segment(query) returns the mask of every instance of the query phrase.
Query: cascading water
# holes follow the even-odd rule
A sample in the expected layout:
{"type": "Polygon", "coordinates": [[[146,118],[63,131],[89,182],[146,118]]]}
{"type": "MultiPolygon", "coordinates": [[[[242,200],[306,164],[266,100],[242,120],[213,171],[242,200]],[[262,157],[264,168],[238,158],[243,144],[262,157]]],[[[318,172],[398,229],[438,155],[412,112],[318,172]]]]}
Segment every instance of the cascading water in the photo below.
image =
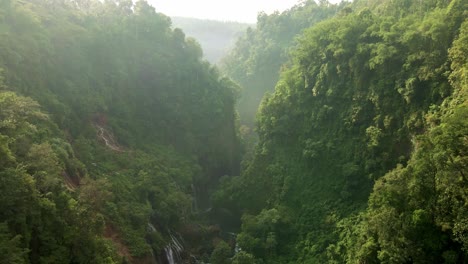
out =
{"type": "Polygon", "coordinates": [[[164,249],[166,256],[166,257],[168,264],[177,264],[177,262],[181,260],[181,255],[183,251],[183,247],[182,244],[177,237],[170,233],[171,241],[164,249]]]}
{"type": "Polygon", "coordinates": [[[166,246],[165,251],[165,252],[168,263],[169,264],[174,264],[176,263],[174,259],[174,256],[172,248],[171,248],[170,245],[166,246]]]}
{"type": "Polygon", "coordinates": [[[152,232],[156,232],[156,228],[150,223],[148,223],[147,226],[147,232],[151,233],[152,232]]]}
{"type": "MultiPolygon", "coordinates": [[[[149,222],[148,221],[146,230],[148,234],[150,234],[157,231],[156,229],[152,223],[149,222]]],[[[157,253],[156,253],[153,248],[150,252],[151,252],[152,260],[151,264],[155,264],[159,262],[157,257],[157,253]]],[[[151,243],[151,241],[147,240],[148,243],[151,243]]]]}
{"type": "MultiPolygon", "coordinates": [[[[157,254],[157,252],[151,252],[154,258],[155,263],[159,263],[164,260],[158,259],[158,256],[167,258],[166,259],[165,263],[172,264],[176,264],[181,262],[182,260],[182,254],[184,250],[182,243],[180,242],[181,240],[177,238],[177,236],[173,234],[169,231],[170,238],[170,242],[169,243],[164,249],[164,253],[162,254],[157,254]]],[[[147,229],[148,234],[150,234],[157,231],[153,224],[149,222],[148,221],[146,231],[147,229]]]]}

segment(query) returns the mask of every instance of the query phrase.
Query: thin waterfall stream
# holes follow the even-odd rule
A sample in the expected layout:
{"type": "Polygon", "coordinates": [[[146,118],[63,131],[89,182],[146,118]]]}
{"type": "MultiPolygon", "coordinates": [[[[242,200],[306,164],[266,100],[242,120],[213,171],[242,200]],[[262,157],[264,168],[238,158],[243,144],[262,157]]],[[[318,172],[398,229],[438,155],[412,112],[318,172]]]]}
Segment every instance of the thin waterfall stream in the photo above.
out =
{"type": "Polygon", "coordinates": [[[180,241],[176,236],[171,233],[170,232],[171,241],[165,248],[166,257],[169,264],[175,264],[182,259],[181,255],[183,251],[183,247],[181,242],[180,241]]]}

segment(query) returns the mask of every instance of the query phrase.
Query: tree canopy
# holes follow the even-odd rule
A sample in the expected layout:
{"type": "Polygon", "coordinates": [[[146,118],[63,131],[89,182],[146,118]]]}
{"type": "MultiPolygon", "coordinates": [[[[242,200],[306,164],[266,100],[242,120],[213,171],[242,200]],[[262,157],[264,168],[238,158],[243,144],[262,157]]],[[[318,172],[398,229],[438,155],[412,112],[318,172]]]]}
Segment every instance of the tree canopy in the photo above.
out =
{"type": "Polygon", "coordinates": [[[259,14],[256,28],[247,28],[223,63],[221,71],[203,59],[202,46],[146,1],[108,0],[0,0],[0,263],[211,263],[215,264],[314,263],[465,263],[468,258],[468,141],[468,60],[468,3],[463,0],[357,0],[336,5],[323,1],[303,1],[284,13],[259,14]],[[248,136],[250,127],[255,125],[258,138],[248,136]]]}
{"type": "MultiPolygon", "coordinates": [[[[309,26],[297,39],[297,46],[291,49],[289,62],[283,67],[277,83],[273,77],[264,78],[270,89],[275,84],[274,92],[264,97],[258,112],[256,124],[259,141],[251,158],[244,162],[246,168],[239,177],[224,180],[214,197],[216,204],[244,217],[237,243],[260,263],[382,263],[462,263],[466,258],[466,185],[464,179],[467,172],[466,155],[466,43],[466,1],[356,1],[337,8],[326,3],[311,6],[333,16],[309,26]],[[276,229],[260,221],[266,212],[281,212],[275,223],[296,219],[276,229]]],[[[236,58],[243,63],[233,63],[228,71],[246,90],[251,89],[247,80],[248,65],[254,65],[247,39],[258,36],[251,30],[238,42],[236,58]]],[[[290,12],[271,16],[259,16],[258,31],[272,18],[287,19],[290,12]]],[[[273,63],[256,61],[257,69],[266,70],[272,77],[277,75],[269,68],[273,63]]],[[[274,34],[278,28],[266,29],[264,35],[274,34]]],[[[277,57],[281,52],[270,52],[267,47],[264,52],[277,57]]],[[[252,78],[263,78],[253,73],[252,78]]]]}
{"type": "Polygon", "coordinates": [[[116,263],[142,261],[164,255],[164,248],[172,242],[171,232],[179,232],[192,222],[197,208],[205,209],[210,194],[221,176],[238,174],[240,154],[234,107],[239,87],[220,75],[216,69],[203,59],[200,46],[195,40],[186,38],[183,31],[172,27],[171,20],[145,1],[25,1],[13,0],[0,2],[0,182],[0,237],[1,263],[116,263]]]}

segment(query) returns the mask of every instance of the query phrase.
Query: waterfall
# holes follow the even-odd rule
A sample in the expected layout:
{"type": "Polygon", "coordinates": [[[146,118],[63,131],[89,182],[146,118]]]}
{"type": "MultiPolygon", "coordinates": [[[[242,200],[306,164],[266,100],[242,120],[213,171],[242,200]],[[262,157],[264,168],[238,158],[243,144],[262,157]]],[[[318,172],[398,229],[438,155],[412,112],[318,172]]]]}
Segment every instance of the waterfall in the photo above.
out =
{"type": "MultiPolygon", "coordinates": [[[[170,239],[169,242],[164,249],[164,253],[162,252],[157,253],[152,250],[151,253],[155,262],[153,263],[161,263],[165,259],[157,259],[160,257],[164,258],[165,257],[168,264],[174,264],[181,263],[182,259],[182,255],[184,248],[180,238],[168,230],[169,235],[170,239]]],[[[148,222],[146,228],[147,233],[150,234],[158,231],[151,222],[148,222]]],[[[151,242],[147,241],[149,243],[151,242]]]]}
{"type": "MultiPolygon", "coordinates": [[[[151,253],[152,259],[151,264],[155,264],[159,263],[158,257],[158,253],[154,251],[153,247],[150,252],[151,253]]],[[[148,234],[150,234],[154,232],[157,232],[156,228],[154,226],[151,222],[148,222],[147,225],[146,230],[148,234]]],[[[151,241],[147,239],[147,243],[151,243],[151,241]]]]}
{"type": "Polygon", "coordinates": [[[236,240],[235,247],[235,253],[238,253],[242,251],[242,250],[237,241],[236,240]]]}
{"type": "Polygon", "coordinates": [[[156,232],[156,228],[150,223],[148,223],[147,226],[147,232],[151,233],[152,232],[156,232]]]}
{"type": "MultiPolygon", "coordinates": [[[[170,239],[169,242],[164,249],[164,253],[160,252],[159,253],[152,251],[151,253],[155,262],[153,263],[160,263],[162,259],[158,259],[158,256],[163,258],[165,257],[168,264],[174,264],[181,263],[182,259],[182,255],[184,248],[180,238],[168,230],[169,235],[170,239]]],[[[151,222],[148,222],[146,229],[147,233],[150,234],[158,231],[151,222]]],[[[146,241],[149,243],[151,241],[146,241]]]]}
{"type": "Polygon", "coordinates": [[[170,233],[170,237],[171,239],[170,243],[166,246],[164,250],[166,255],[166,258],[168,262],[168,264],[175,264],[182,259],[181,255],[183,251],[183,247],[182,244],[177,237],[170,233]]]}
{"type": "Polygon", "coordinates": [[[168,264],[175,264],[173,252],[172,248],[169,246],[171,245],[167,246],[166,246],[165,250],[166,258],[167,258],[168,264]]]}

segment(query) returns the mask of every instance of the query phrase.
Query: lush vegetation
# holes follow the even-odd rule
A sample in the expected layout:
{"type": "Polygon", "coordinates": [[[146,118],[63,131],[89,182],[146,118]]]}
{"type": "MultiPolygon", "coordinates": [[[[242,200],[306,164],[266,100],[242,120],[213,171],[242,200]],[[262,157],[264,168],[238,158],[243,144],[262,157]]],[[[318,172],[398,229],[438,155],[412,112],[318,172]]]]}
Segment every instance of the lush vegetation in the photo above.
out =
{"type": "Polygon", "coordinates": [[[226,77],[202,58],[201,46],[145,1],[109,0],[1,0],[0,5],[0,263],[167,263],[169,259],[196,263],[196,259],[215,264],[306,263],[466,263],[468,259],[468,90],[468,3],[464,0],[363,0],[335,5],[322,1],[304,1],[284,13],[260,14],[256,28],[248,28],[224,62],[223,69],[234,81],[226,77]],[[239,110],[243,124],[253,125],[253,114],[263,96],[256,119],[257,144],[238,138],[246,132],[240,127],[235,102],[240,95],[239,110]],[[244,147],[253,150],[243,157],[242,168],[239,163],[244,147]]]}
{"type": "Polygon", "coordinates": [[[182,230],[193,221],[197,206],[205,207],[211,191],[220,176],[238,174],[239,152],[234,105],[239,90],[234,83],[218,74],[217,70],[201,59],[202,51],[194,39],[186,39],[181,29],[172,29],[170,18],[158,13],[143,0],[133,5],[131,1],[11,1],[0,1],[0,65],[1,71],[0,106],[0,259],[0,263],[119,263],[123,260],[137,262],[158,256],[171,241],[170,233],[182,230]]]}
{"type": "Polygon", "coordinates": [[[240,98],[238,108],[242,124],[248,127],[253,127],[256,113],[261,100],[265,93],[272,92],[275,85],[278,80],[281,66],[286,63],[289,58],[289,53],[295,41],[295,37],[305,29],[319,22],[336,14],[342,7],[336,5],[332,5],[323,1],[319,4],[312,0],[308,0],[291,8],[282,13],[276,12],[270,15],[263,13],[258,14],[256,27],[248,29],[244,35],[238,39],[236,45],[222,61],[221,66],[224,72],[243,87],[240,98]]]}
{"type": "MultiPolygon", "coordinates": [[[[290,61],[284,66],[274,92],[263,99],[257,118],[258,143],[251,159],[245,161],[245,169],[240,177],[222,179],[222,186],[213,197],[216,205],[242,217],[242,226],[237,241],[242,250],[238,258],[248,258],[247,263],[465,263],[468,257],[467,242],[467,148],[467,42],[466,1],[358,1],[341,7],[337,14],[310,27],[299,37],[297,46],[293,48],[290,61]]],[[[239,57],[243,62],[237,71],[229,69],[234,79],[239,78],[246,91],[260,89],[264,83],[274,78],[263,79],[261,85],[254,86],[250,78],[263,78],[255,74],[249,77],[244,71],[254,64],[249,56],[239,57]]],[[[258,29],[271,27],[272,34],[282,25],[272,18],[287,20],[287,14],[260,17],[258,29]]],[[[234,51],[249,54],[251,46],[243,46],[249,38],[259,36],[249,30],[234,51]]],[[[258,69],[267,69],[269,76],[274,76],[271,66],[280,59],[256,64],[258,69]]],[[[318,7],[333,14],[337,8],[323,3],[318,7]]],[[[262,60],[282,53],[266,50],[262,60]]]]}

